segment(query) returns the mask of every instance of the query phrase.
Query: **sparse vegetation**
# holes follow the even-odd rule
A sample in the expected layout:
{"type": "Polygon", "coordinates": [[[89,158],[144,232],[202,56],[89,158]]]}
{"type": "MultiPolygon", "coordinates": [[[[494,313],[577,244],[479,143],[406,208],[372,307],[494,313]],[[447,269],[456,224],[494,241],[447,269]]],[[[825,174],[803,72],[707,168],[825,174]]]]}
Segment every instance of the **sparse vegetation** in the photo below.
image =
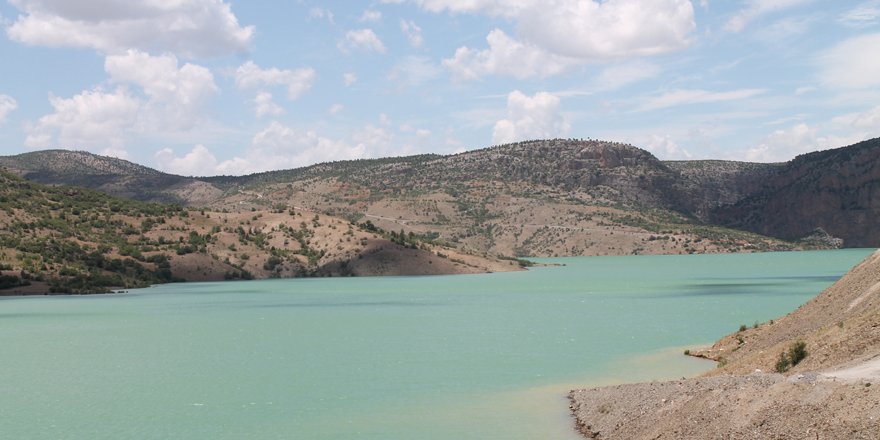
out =
{"type": "Polygon", "coordinates": [[[782,373],[786,372],[792,367],[798,364],[807,357],[806,343],[803,341],[797,341],[791,345],[788,349],[781,352],[775,366],[775,371],[782,373]]]}

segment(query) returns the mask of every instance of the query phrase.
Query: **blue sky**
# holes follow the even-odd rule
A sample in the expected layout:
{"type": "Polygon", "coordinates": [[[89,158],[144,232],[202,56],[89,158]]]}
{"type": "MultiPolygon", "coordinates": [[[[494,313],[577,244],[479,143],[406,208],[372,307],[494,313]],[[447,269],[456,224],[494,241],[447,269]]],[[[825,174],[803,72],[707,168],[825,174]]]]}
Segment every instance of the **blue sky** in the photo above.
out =
{"type": "Polygon", "coordinates": [[[50,148],[78,149],[124,158],[166,171],[188,175],[238,174],[302,166],[323,161],[432,152],[447,154],[519,140],[554,137],[594,138],[632,143],[664,159],[709,158],[780,162],[805,152],[843,146],[880,134],[880,0],[833,1],[829,0],[384,0],[369,2],[170,0],[7,0],[0,4],[0,57],[0,155],[50,148]]]}

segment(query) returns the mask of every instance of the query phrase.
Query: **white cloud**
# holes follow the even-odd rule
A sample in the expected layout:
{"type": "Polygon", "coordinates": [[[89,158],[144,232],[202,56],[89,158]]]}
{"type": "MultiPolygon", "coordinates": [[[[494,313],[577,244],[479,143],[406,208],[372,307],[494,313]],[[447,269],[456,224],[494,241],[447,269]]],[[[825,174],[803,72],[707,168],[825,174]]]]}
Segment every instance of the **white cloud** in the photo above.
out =
{"type": "Polygon", "coordinates": [[[680,50],[689,45],[689,35],[696,28],[693,8],[690,0],[607,0],[602,2],[590,1],[556,0],[548,2],[538,2],[518,18],[520,35],[554,54],[586,60],[655,55],[680,50]]]}
{"type": "Polygon", "coordinates": [[[821,71],[820,75],[825,85],[836,88],[863,89],[877,87],[880,83],[880,57],[872,56],[880,47],[880,33],[875,33],[857,36],[842,42],[819,56],[818,61],[821,71]]]}
{"type": "Polygon", "coordinates": [[[254,26],[240,26],[229,4],[219,0],[179,0],[167,1],[145,0],[105,0],[98,2],[87,0],[15,0],[11,3],[23,12],[6,31],[10,39],[26,44],[39,46],[92,48],[105,53],[116,53],[132,48],[146,51],[169,52],[185,56],[214,56],[245,52],[253,39],[254,26]]]}
{"type": "Polygon", "coordinates": [[[205,145],[197,145],[190,151],[178,157],[172,149],[166,148],[156,153],[153,159],[158,169],[172,173],[184,175],[238,175],[273,170],[295,168],[328,161],[364,158],[369,154],[373,156],[385,155],[391,152],[393,136],[385,129],[368,125],[354,134],[351,141],[331,139],[320,135],[315,130],[301,130],[287,126],[277,121],[272,121],[267,127],[254,135],[250,145],[242,155],[220,161],[205,145]]]}
{"type": "Polygon", "coordinates": [[[403,18],[400,22],[400,26],[401,30],[405,35],[410,45],[415,48],[419,48],[423,45],[424,41],[422,34],[422,29],[414,21],[410,20],[403,20],[403,18]]]}
{"type": "Polygon", "coordinates": [[[7,115],[17,108],[17,104],[16,100],[9,96],[4,94],[0,94],[0,124],[2,124],[6,121],[7,115]]]}
{"type": "Polygon", "coordinates": [[[465,47],[458,48],[454,57],[444,61],[459,79],[474,79],[487,74],[509,75],[518,78],[541,77],[557,74],[569,67],[595,61],[656,55],[681,50],[690,44],[690,36],[696,27],[693,6],[690,0],[607,0],[603,1],[591,0],[411,0],[424,9],[434,12],[478,13],[507,18],[516,23],[517,37],[511,37],[499,29],[494,30],[486,37],[490,47],[482,50],[465,47]],[[524,66],[519,63],[521,59],[526,61],[524,66]]]}
{"type": "Polygon", "coordinates": [[[746,27],[749,23],[766,15],[782,10],[808,3],[813,0],[749,0],[746,6],[740,10],[732,17],[727,22],[724,27],[725,30],[731,32],[739,32],[746,27]]]}
{"type": "Polygon", "coordinates": [[[273,121],[267,128],[257,133],[253,138],[245,157],[223,162],[218,165],[218,169],[230,173],[254,172],[274,169],[291,168],[305,166],[320,162],[335,160],[353,159],[365,157],[367,145],[360,143],[353,145],[347,142],[331,139],[321,136],[315,130],[298,130],[273,121]]]}
{"type": "Polygon", "coordinates": [[[861,112],[849,113],[835,117],[825,123],[817,124],[798,123],[786,129],[776,130],[767,136],[755,146],[746,151],[746,159],[754,161],[773,162],[789,160],[797,155],[814,151],[840,147],[850,145],[858,142],[880,136],[880,105],[861,112]]]}
{"type": "Polygon", "coordinates": [[[388,74],[388,79],[394,83],[401,87],[406,86],[415,87],[433,79],[440,75],[441,69],[432,62],[430,58],[421,56],[408,56],[400,60],[391,70],[388,74]]]}
{"type": "Polygon", "coordinates": [[[142,116],[154,119],[142,122],[151,126],[175,130],[184,130],[192,128],[201,118],[201,110],[208,99],[218,91],[212,74],[207,68],[188,63],[179,68],[177,58],[173,55],[154,56],[135,50],[129,50],[123,54],[108,56],[105,60],[105,69],[113,82],[139,85],[149,98],[142,116]]]}
{"type": "Polygon", "coordinates": [[[122,150],[126,132],[136,124],[141,107],[142,102],[128,93],[125,88],[121,87],[109,93],[99,89],[86,91],[67,99],[56,97],[50,95],[49,100],[54,112],[40,118],[36,124],[26,128],[27,134],[25,145],[32,148],[63,148],[86,149],[94,151],[109,147],[122,150]]]}
{"type": "Polygon", "coordinates": [[[746,160],[750,161],[771,162],[778,162],[790,160],[796,155],[829,147],[826,138],[819,138],[817,128],[804,123],[799,123],[787,129],[777,130],[772,133],[756,146],[746,150],[746,160]]]}
{"type": "Polygon", "coordinates": [[[370,51],[384,54],[387,50],[383,43],[373,31],[373,30],[365,28],[366,29],[349,30],[345,35],[344,39],[337,44],[338,49],[344,53],[348,53],[354,50],[359,50],[370,51]]]}
{"type": "Polygon", "coordinates": [[[465,47],[458,48],[452,58],[443,60],[443,65],[451,70],[454,78],[458,80],[475,80],[487,75],[504,75],[522,79],[537,77],[546,77],[560,73],[569,67],[578,64],[576,60],[551,54],[534,45],[520,42],[510,37],[501,30],[495,29],[486,38],[490,48],[484,50],[476,50],[465,47]]]}
{"type": "Polygon", "coordinates": [[[671,136],[667,135],[652,135],[643,142],[640,142],[639,145],[643,145],[645,149],[649,151],[661,159],[666,160],[674,160],[689,159],[693,156],[686,150],[673,141],[671,136]]]}
{"type": "Polygon", "coordinates": [[[496,122],[493,132],[493,144],[501,144],[531,139],[553,138],[565,135],[570,130],[570,125],[560,112],[560,100],[557,96],[544,92],[540,92],[531,97],[525,95],[518,90],[508,94],[507,105],[507,118],[496,122]]]}
{"type": "Polygon", "coordinates": [[[165,148],[157,152],[154,156],[154,160],[158,168],[169,173],[186,176],[211,176],[217,174],[218,165],[216,157],[204,145],[198,144],[190,152],[180,157],[176,156],[173,150],[169,148],[165,148]]]}
{"type": "Polygon", "coordinates": [[[337,114],[341,112],[345,109],[345,106],[341,104],[334,104],[328,109],[328,113],[333,114],[337,114]]]}
{"type": "Polygon", "coordinates": [[[358,78],[357,74],[352,72],[347,72],[349,73],[344,73],[342,78],[343,82],[346,87],[350,87],[351,86],[357,82],[358,78]]]}
{"type": "Polygon", "coordinates": [[[880,0],[871,0],[863,3],[852,9],[845,12],[839,17],[838,21],[847,26],[858,28],[862,28],[874,25],[880,22],[880,0]]]}
{"type": "Polygon", "coordinates": [[[333,24],[335,23],[334,18],[334,14],[328,9],[317,7],[312,7],[309,12],[309,19],[326,19],[329,23],[333,24]]]}
{"type": "Polygon", "coordinates": [[[273,100],[272,94],[268,92],[259,92],[253,100],[256,117],[260,117],[268,115],[276,116],[283,113],[283,108],[276,104],[273,100]]]}
{"type": "Polygon", "coordinates": [[[359,21],[364,22],[379,22],[382,18],[382,14],[380,11],[372,10],[368,9],[363,12],[359,20],[359,21]]]}
{"type": "Polygon", "coordinates": [[[872,137],[880,136],[880,105],[862,112],[851,113],[838,116],[831,120],[833,124],[851,128],[862,131],[854,136],[865,139],[872,137]]]}
{"type": "Polygon", "coordinates": [[[315,70],[311,68],[289,69],[283,69],[274,68],[262,69],[252,61],[248,61],[237,68],[235,76],[236,86],[241,89],[257,89],[269,86],[284,86],[287,90],[287,97],[291,100],[295,100],[312,87],[316,76],[315,70]]]}
{"type": "Polygon", "coordinates": [[[154,56],[132,49],[118,55],[106,56],[104,67],[110,82],[120,85],[112,93],[100,88],[84,91],[70,98],[49,97],[54,112],[40,118],[37,122],[26,127],[27,135],[25,142],[28,147],[43,148],[52,147],[81,148],[97,151],[109,148],[117,157],[123,154],[127,138],[137,134],[168,133],[188,131],[204,123],[203,111],[208,101],[218,90],[211,73],[207,68],[189,63],[180,66],[174,54],[154,56]],[[143,90],[143,96],[134,92],[143,90]]]}
{"type": "Polygon", "coordinates": [[[680,89],[667,92],[658,96],[652,97],[647,100],[637,108],[637,111],[649,111],[683,105],[706,103],[711,103],[744,99],[756,96],[767,91],[763,89],[744,89],[722,92],[712,92],[704,90],[694,89],[680,89]]]}

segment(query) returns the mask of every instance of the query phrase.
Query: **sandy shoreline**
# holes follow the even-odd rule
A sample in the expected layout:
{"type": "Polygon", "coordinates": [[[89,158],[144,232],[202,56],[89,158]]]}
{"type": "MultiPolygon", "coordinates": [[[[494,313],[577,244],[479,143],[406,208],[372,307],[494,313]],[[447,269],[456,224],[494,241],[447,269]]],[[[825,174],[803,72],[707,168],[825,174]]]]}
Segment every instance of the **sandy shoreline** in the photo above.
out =
{"type": "Polygon", "coordinates": [[[568,396],[577,431],[587,438],[607,440],[672,439],[880,439],[880,255],[880,250],[869,256],[829,288],[793,312],[776,320],[726,336],[710,347],[692,350],[694,355],[717,361],[720,365],[699,377],[672,381],[639,383],[572,390],[568,396]],[[806,343],[807,357],[781,374],[775,372],[779,358],[797,342],[806,343]]]}

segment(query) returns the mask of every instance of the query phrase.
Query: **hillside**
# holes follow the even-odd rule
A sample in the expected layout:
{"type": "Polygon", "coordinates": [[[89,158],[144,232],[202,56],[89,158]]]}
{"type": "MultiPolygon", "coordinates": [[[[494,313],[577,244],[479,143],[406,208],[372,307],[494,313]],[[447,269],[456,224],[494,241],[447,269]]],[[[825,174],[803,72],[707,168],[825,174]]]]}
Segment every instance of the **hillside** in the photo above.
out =
{"type": "Polygon", "coordinates": [[[638,384],[574,391],[570,395],[579,430],[588,438],[619,439],[691,438],[696,439],[736,438],[753,439],[776,438],[825,438],[880,439],[880,251],[877,251],[822,293],[787,316],[727,336],[710,347],[691,354],[719,361],[719,367],[700,378],[660,383],[638,384]]]}
{"type": "Polygon", "coordinates": [[[214,206],[257,206],[281,202],[355,220],[368,219],[387,229],[401,228],[421,235],[437,235],[440,240],[469,252],[523,256],[614,255],[798,249],[806,246],[708,224],[691,213],[691,205],[710,206],[716,194],[691,196],[707,186],[660,161],[645,151],[625,144],[588,140],[545,140],[505,145],[448,156],[420,156],[330,163],[299,170],[264,173],[258,175],[208,179],[227,192],[214,206]]]}
{"type": "Polygon", "coordinates": [[[800,238],[819,226],[833,236],[842,238],[846,247],[880,247],[880,229],[875,224],[880,211],[880,139],[872,139],[852,146],[802,155],[787,163],[777,172],[767,177],[761,187],[738,202],[714,210],[709,218],[714,222],[735,228],[787,239],[800,238]]]}
{"type": "Polygon", "coordinates": [[[168,174],[121,159],[100,156],[80,151],[54,150],[45,150],[0,158],[0,167],[37,183],[69,185],[93,189],[115,196],[141,201],[198,205],[217,198],[221,194],[217,189],[196,179],[168,174]]]}
{"type": "Polygon", "coordinates": [[[50,151],[0,158],[0,164],[17,170],[21,175],[46,183],[72,183],[139,200],[170,201],[217,210],[266,209],[279,203],[361,223],[368,220],[387,230],[404,230],[471,253],[511,256],[556,256],[763,251],[832,247],[842,239],[845,246],[880,246],[880,233],[866,220],[876,213],[877,163],[869,158],[877,155],[878,140],[826,152],[814,153],[784,164],[761,164],[725,161],[660,161],[648,152],[629,145],[605,141],[555,139],[508,144],[448,156],[430,155],[323,163],[308,167],[235,177],[225,176],[194,179],[168,175],[124,161],[75,152],[50,151]]]}
{"type": "Polygon", "coordinates": [[[356,225],[344,220],[311,212],[276,206],[269,210],[218,211],[187,209],[177,206],[145,203],[112,197],[99,192],[75,187],[43,185],[25,180],[5,171],[0,172],[0,294],[105,292],[112,288],[130,288],[165,282],[309,276],[402,275],[469,273],[519,269],[519,262],[493,260],[463,254],[406,234],[381,230],[370,224],[356,225]]]}

